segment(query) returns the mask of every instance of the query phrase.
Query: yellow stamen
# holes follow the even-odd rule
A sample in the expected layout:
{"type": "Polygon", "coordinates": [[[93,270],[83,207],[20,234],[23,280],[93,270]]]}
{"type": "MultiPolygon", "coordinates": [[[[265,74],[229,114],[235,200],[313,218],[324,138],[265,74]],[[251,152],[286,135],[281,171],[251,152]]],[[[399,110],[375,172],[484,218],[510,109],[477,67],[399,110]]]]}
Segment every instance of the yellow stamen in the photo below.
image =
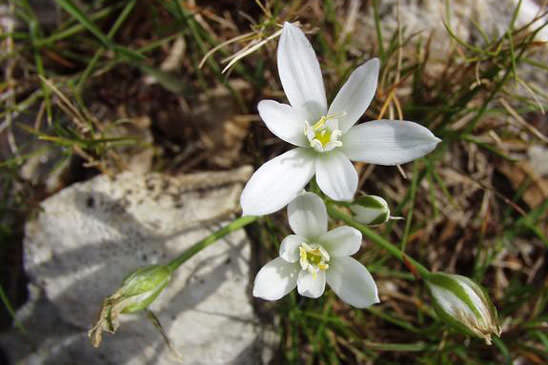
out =
{"type": "Polygon", "coordinates": [[[319,270],[326,271],[329,267],[328,263],[329,259],[329,256],[326,251],[322,248],[315,245],[309,245],[303,242],[299,248],[300,260],[301,268],[310,272],[313,276],[313,278],[317,278],[317,273],[319,270]]]}
{"type": "Polygon", "coordinates": [[[325,263],[320,263],[319,265],[318,263],[318,268],[321,270],[327,270],[329,267],[329,265],[325,263]]]}
{"type": "Polygon", "coordinates": [[[313,129],[316,131],[322,128],[324,125],[329,119],[329,117],[327,116],[323,116],[313,125],[313,129]]]}
{"type": "Polygon", "coordinates": [[[312,127],[315,130],[321,129],[325,124],[328,120],[334,119],[345,115],[345,113],[332,113],[334,114],[329,114],[321,117],[312,127]]]}

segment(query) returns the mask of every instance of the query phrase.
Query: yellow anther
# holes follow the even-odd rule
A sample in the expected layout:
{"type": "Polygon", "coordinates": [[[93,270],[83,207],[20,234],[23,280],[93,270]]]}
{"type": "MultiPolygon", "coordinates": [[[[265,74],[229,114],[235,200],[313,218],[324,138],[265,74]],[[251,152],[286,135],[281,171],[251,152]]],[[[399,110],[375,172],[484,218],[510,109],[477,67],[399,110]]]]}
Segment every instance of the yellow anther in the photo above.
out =
{"type": "Polygon", "coordinates": [[[307,252],[305,248],[301,246],[299,248],[300,254],[300,258],[301,260],[306,262],[307,260],[307,252]]]}

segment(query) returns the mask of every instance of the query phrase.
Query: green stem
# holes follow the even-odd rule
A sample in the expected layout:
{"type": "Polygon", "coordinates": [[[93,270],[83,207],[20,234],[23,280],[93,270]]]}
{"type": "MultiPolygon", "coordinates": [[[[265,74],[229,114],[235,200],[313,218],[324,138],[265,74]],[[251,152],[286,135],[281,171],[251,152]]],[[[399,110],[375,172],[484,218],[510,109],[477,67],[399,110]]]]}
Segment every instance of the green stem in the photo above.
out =
{"type": "Polygon", "coordinates": [[[17,320],[15,312],[9,300],[2,287],[1,285],[0,288],[0,299],[3,303],[6,309],[14,322],[15,326],[23,333],[26,333],[26,331],[22,324],[17,320]]]}
{"type": "Polygon", "coordinates": [[[378,6],[379,5],[377,0],[376,0],[374,1],[373,2],[373,8],[375,24],[378,45],[379,55],[380,58],[382,63],[384,64],[385,57],[384,50],[383,38],[382,34],[381,23],[378,6]]]}
{"type": "Polygon", "coordinates": [[[419,273],[421,277],[425,278],[430,275],[430,271],[423,265],[403,252],[397,247],[364,225],[357,222],[351,217],[337,209],[332,203],[328,203],[327,208],[328,214],[333,218],[338,219],[351,226],[359,230],[366,238],[370,240],[378,246],[384,249],[393,256],[397,258],[412,270],[415,269],[419,273]]]}
{"type": "Polygon", "coordinates": [[[404,234],[403,235],[400,246],[402,251],[405,251],[406,246],[410,232],[413,216],[416,198],[416,193],[418,182],[419,173],[418,162],[416,161],[414,162],[412,182],[410,192],[410,205],[405,224],[404,234]]]}
{"type": "Polygon", "coordinates": [[[227,235],[246,226],[256,221],[260,217],[252,216],[244,216],[237,219],[200,241],[196,243],[186,250],[180,255],[167,264],[167,266],[171,272],[175,271],[178,267],[200,251],[227,235]]]}

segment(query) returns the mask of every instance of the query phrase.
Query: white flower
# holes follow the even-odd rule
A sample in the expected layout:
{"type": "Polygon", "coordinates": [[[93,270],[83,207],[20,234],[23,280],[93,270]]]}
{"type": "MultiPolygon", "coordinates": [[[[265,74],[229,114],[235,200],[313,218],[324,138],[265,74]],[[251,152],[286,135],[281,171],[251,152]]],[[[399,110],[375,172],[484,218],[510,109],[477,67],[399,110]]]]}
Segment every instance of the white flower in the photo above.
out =
{"type": "Polygon", "coordinates": [[[293,200],[315,174],[320,190],[334,200],[351,200],[356,192],[358,181],[357,173],[350,160],[383,165],[394,165],[409,162],[432,151],[440,141],[426,128],[413,122],[385,120],[373,121],[354,126],[369,105],[375,94],[379,69],[379,59],[372,59],[353,71],[328,108],[320,67],[311,45],[301,30],[295,26],[286,22],[279,42],[277,59],[280,79],[286,95],[291,105],[282,104],[272,100],[263,100],[258,105],[259,114],[272,133],[297,147],[267,162],[257,170],[248,182],[241,195],[241,204],[244,215],[264,215],[277,211],[293,200]]]}
{"type": "Polygon", "coordinates": [[[333,291],[345,302],[359,308],[363,308],[379,302],[376,285],[371,275],[365,267],[350,256],[356,253],[361,246],[362,236],[360,232],[354,228],[347,226],[342,226],[327,232],[328,219],[325,205],[319,197],[312,193],[303,193],[288,205],[288,215],[290,227],[295,234],[287,236],[281,243],[279,257],[268,263],[258,272],[254,282],[253,295],[268,300],[278,300],[297,287],[299,294],[307,297],[318,298],[324,293],[326,281],[333,291]]]}

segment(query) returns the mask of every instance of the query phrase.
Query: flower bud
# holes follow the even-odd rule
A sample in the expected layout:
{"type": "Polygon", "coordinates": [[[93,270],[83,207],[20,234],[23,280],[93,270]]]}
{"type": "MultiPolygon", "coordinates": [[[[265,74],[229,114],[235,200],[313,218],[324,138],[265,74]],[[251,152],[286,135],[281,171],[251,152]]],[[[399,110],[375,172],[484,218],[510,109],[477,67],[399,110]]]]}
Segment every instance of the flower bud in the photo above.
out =
{"type": "Polygon", "coordinates": [[[128,276],[124,279],[121,286],[115,293],[104,300],[98,321],[88,334],[94,347],[98,347],[102,339],[102,331],[106,331],[111,333],[115,333],[119,326],[119,315],[122,313],[133,313],[147,308],[157,297],[167,285],[169,281],[171,272],[167,266],[157,265],[148,266],[140,268],[128,276]]]}
{"type": "Polygon", "coordinates": [[[467,334],[476,336],[484,339],[487,344],[491,344],[491,335],[500,336],[501,331],[498,321],[497,311],[485,291],[477,284],[468,278],[460,275],[441,273],[433,273],[426,278],[426,282],[430,290],[432,296],[434,307],[440,318],[452,325],[457,329],[467,334]]]}
{"type": "Polygon", "coordinates": [[[170,278],[170,271],[167,266],[155,265],[140,268],[125,278],[119,291],[126,301],[121,313],[130,313],[139,311],[144,309],[150,305],[167,285],[170,278]]]}
{"type": "Polygon", "coordinates": [[[350,206],[350,210],[352,211],[354,219],[360,223],[367,225],[378,225],[387,222],[390,218],[390,210],[387,202],[381,197],[373,195],[363,195],[354,201],[350,206]]]}

